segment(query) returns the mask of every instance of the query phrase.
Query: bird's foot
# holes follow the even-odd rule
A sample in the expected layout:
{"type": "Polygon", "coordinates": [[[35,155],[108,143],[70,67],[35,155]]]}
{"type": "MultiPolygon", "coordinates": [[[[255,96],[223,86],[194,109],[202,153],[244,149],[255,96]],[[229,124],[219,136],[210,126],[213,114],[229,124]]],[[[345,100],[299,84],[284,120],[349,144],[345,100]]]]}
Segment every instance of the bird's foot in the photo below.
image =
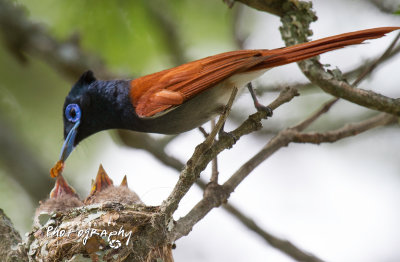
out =
{"type": "Polygon", "coordinates": [[[258,112],[266,112],[266,116],[263,118],[267,119],[267,118],[272,116],[273,115],[273,111],[271,107],[267,106],[265,106],[257,102],[256,101],[255,106],[258,112]]]}
{"type": "Polygon", "coordinates": [[[258,100],[252,85],[250,81],[247,85],[249,91],[253,100],[255,108],[256,108],[258,112],[266,112],[266,116],[263,118],[266,119],[271,116],[273,115],[273,111],[271,107],[265,106],[258,102],[258,100]]]}

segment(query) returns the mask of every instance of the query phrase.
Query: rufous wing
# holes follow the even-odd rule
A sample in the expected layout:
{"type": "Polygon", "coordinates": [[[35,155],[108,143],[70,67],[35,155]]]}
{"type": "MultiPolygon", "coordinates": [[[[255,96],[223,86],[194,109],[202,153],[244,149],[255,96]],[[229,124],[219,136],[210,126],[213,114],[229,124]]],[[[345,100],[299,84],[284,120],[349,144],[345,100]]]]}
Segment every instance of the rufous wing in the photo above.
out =
{"type": "Polygon", "coordinates": [[[195,61],[173,68],[139,78],[131,81],[131,95],[132,102],[139,117],[151,117],[172,107],[180,105],[194,96],[216,85],[234,74],[246,71],[265,60],[260,50],[240,50],[220,54],[195,61]]]}

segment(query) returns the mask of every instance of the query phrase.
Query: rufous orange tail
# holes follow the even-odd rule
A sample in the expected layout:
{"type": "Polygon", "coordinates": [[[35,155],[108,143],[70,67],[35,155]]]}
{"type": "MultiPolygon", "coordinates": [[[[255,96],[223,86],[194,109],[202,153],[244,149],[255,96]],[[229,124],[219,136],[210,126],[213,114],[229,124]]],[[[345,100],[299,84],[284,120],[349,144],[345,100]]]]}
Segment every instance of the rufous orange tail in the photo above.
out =
{"type": "Polygon", "coordinates": [[[366,40],[379,38],[392,31],[400,29],[400,27],[383,27],[379,28],[376,28],[346,33],[325,38],[309,42],[287,47],[262,51],[263,56],[270,56],[270,58],[251,69],[256,70],[265,68],[269,68],[303,60],[323,53],[351,45],[360,44],[366,40]]]}

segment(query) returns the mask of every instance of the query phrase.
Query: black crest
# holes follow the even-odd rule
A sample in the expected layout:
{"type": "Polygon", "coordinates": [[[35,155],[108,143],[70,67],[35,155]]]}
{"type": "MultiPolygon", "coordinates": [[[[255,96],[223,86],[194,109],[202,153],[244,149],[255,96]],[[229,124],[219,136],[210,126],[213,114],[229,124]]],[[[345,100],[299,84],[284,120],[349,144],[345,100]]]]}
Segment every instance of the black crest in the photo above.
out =
{"type": "Polygon", "coordinates": [[[68,96],[67,97],[68,102],[70,102],[70,100],[81,96],[85,91],[89,85],[95,81],[96,81],[96,79],[92,71],[90,70],[82,74],[78,81],[74,84],[68,96]]]}
{"type": "Polygon", "coordinates": [[[88,85],[95,81],[96,81],[96,79],[92,71],[91,70],[87,70],[89,71],[84,72],[79,79],[75,85],[77,86],[81,86],[88,85]]]}

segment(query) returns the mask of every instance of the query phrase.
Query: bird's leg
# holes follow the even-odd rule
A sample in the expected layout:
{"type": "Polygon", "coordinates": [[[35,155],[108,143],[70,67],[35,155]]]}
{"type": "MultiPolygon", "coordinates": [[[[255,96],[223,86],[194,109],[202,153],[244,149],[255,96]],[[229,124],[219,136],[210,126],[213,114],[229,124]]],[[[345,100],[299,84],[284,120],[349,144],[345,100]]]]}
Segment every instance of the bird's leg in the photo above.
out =
{"type": "MultiPolygon", "coordinates": [[[[238,91],[237,87],[232,88],[232,92],[228,102],[224,108],[215,126],[211,131],[205,142],[207,144],[212,145],[212,142],[217,134],[218,134],[220,139],[223,135],[229,135],[227,136],[233,137],[230,133],[228,133],[224,132],[224,128],[225,122],[231,110],[232,105],[236,96],[238,91]]],[[[236,141],[235,137],[235,141],[236,143],[236,141]]]]}
{"type": "Polygon", "coordinates": [[[203,134],[204,138],[208,138],[206,137],[210,135],[209,134],[201,125],[200,127],[199,125],[198,130],[203,134]]]}
{"type": "Polygon", "coordinates": [[[247,85],[249,91],[252,97],[254,104],[254,105],[258,112],[259,111],[263,111],[267,113],[266,117],[264,118],[270,117],[273,115],[273,111],[270,107],[262,105],[258,100],[254,90],[251,82],[250,81],[247,85]]]}
{"type": "MultiPolygon", "coordinates": [[[[225,125],[225,122],[224,122],[218,132],[218,138],[221,139],[224,137],[230,137],[228,138],[233,139],[234,143],[236,143],[237,139],[232,133],[228,132],[227,133],[224,129],[225,125]]],[[[223,114],[225,114],[224,112],[223,114]]],[[[225,109],[226,111],[226,108],[225,109]]]]}

